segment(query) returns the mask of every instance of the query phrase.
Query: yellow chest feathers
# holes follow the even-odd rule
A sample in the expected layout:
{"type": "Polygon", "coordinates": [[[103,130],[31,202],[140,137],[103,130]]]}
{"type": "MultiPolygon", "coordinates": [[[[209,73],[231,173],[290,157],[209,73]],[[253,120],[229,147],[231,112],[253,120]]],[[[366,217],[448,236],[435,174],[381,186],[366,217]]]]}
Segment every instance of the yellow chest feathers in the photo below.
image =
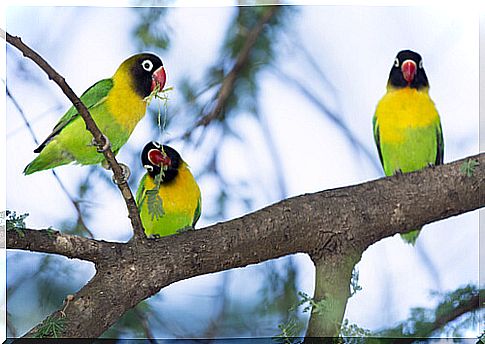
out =
{"type": "Polygon", "coordinates": [[[439,116],[434,104],[426,90],[419,91],[411,88],[405,88],[401,89],[390,89],[378,103],[375,115],[381,138],[388,138],[393,141],[399,137],[403,136],[403,130],[408,129],[429,127],[439,122],[439,116]]]}
{"type": "Polygon", "coordinates": [[[146,103],[135,91],[131,78],[127,72],[123,70],[118,70],[113,77],[113,86],[107,98],[107,105],[108,109],[118,123],[130,133],[133,131],[136,125],[143,117],[146,111],[146,103]]]}
{"type": "MultiPolygon", "coordinates": [[[[185,163],[182,163],[182,165],[179,169],[177,176],[170,183],[161,183],[159,190],[159,195],[163,201],[163,206],[166,213],[180,213],[189,212],[192,216],[198,204],[200,196],[200,190],[193,176],[185,163]]],[[[145,186],[146,189],[151,189],[155,188],[154,178],[148,177],[145,186]]]]}

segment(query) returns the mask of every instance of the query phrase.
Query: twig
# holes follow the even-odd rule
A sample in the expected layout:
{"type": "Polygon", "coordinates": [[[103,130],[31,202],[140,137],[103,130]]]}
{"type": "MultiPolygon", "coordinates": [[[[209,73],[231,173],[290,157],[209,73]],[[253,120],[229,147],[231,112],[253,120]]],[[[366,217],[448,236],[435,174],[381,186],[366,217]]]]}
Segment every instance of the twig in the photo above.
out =
{"type": "Polygon", "coordinates": [[[215,104],[212,108],[212,110],[206,114],[195,123],[195,125],[185,132],[182,136],[182,138],[186,138],[190,136],[195,129],[201,126],[206,127],[208,124],[219,116],[228,98],[229,98],[233,91],[235,83],[242,68],[247,64],[251,51],[264,28],[265,24],[269,22],[278,9],[278,6],[268,6],[269,8],[256,25],[248,32],[247,37],[243,45],[231,70],[225,75],[221,85],[217,93],[216,99],[214,100],[215,104]]]}
{"type": "Polygon", "coordinates": [[[299,80],[277,68],[273,68],[272,71],[278,76],[284,78],[285,82],[290,84],[297,88],[305,96],[339,128],[352,145],[361,151],[369,161],[375,170],[380,172],[382,171],[381,167],[377,161],[376,155],[371,153],[367,147],[354,135],[346,123],[344,123],[338,115],[331,110],[320,100],[299,80]]]}
{"type": "MultiPolygon", "coordinates": [[[[54,81],[73,104],[86,124],[86,129],[93,135],[95,143],[98,148],[104,147],[107,143],[105,137],[96,124],[86,107],[77,96],[62,76],[58,73],[36,52],[22,42],[21,38],[13,36],[6,32],[6,38],[7,42],[14,46],[22,52],[24,56],[30,59],[35,63],[48,75],[49,79],[54,81]]],[[[143,240],[145,236],[143,228],[134,197],[126,181],[117,184],[125,201],[134,232],[133,240],[143,240]]],[[[115,155],[109,146],[108,148],[103,150],[104,156],[114,174],[115,179],[119,181],[123,181],[123,170],[117,161],[115,155]]]]}

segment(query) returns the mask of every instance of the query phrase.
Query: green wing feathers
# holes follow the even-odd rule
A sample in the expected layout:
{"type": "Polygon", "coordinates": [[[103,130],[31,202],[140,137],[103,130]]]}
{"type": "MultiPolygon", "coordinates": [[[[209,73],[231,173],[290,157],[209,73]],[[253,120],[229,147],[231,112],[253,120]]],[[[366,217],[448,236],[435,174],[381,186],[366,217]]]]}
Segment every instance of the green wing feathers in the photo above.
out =
{"type": "MultiPolygon", "coordinates": [[[[100,162],[104,159],[101,155],[97,157],[95,149],[89,156],[83,156],[86,149],[86,144],[90,142],[91,138],[91,134],[86,131],[84,123],[82,123],[76,108],[73,105],[60,119],[49,136],[33,151],[40,154],[24,169],[24,174],[28,175],[35,172],[52,168],[69,163],[73,161],[77,161],[82,164],[87,164],[100,162]],[[71,147],[67,150],[65,147],[71,147]],[[64,142],[58,142],[59,140],[64,142]]],[[[85,91],[80,98],[83,103],[90,111],[94,119],[97,110],[105,113],[105,109],[101,109],[104,102],[113,86],[113,81],[110,79],[105,79],[98,82],[85,91]]]]}
{"type": "MultiPolygon", "coordinates": [[[[81,96],[80,99],[87,108],[89,109],[93,107],[98,104],[106,98],[109,92],[113,88],[113,83],[112,79],[103,79],[96,83],[85,91],[81,96]]],[[[70,123],[74,120],[79,117],[77,110],[73,105],[67,112],[62,116],[54,128],[52,132],[34,151],[36,153],[40,153],[48,143],[66,127],[70,123]]]]}
{"type": "Polygon", "coordinates": [[[192,223],[192,227],[195,228],[195,226],[201,215],[201,197],[199,197],[199,198],[196,209],[194,215],[193,221],[192,223]]]}
{"type": "Polygon", "coordinates": [[[381,150],[379,132],[379,128],[377,122],[377,118],[374,114],[373,121],[373,134],[379,157],[381,164],[384,168],[384,163],[381,150]]]}

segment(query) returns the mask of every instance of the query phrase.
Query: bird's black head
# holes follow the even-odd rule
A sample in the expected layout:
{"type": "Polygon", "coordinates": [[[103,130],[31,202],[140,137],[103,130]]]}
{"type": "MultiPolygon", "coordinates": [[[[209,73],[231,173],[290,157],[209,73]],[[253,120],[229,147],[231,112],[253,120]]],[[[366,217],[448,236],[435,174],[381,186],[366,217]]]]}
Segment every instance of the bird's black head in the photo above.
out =
{"type": "Polygon", "coordinates": [[[398,53],[394,61],[393,67],[390,72],[388,83],[394,87],[399,88],[410,87],[418,90],[429,86],[427,77],[423,67],[422,57],[416,52],[409,50],[403,50],[398,53]]]}
{"type": "Polygon", "coordinates": [[[166,75],[162,60],[156,55],[149,53],[141,53],[133,56],[127,59],[122,65],[122,66],[126,63],[130,73],[136,93],[143,98],[147,97],[155,88],[158,83],[159,87],[159,91],[163,90],[166,80],[166,75]]]}
{"type": "Polygon", "coordinates": [[[152,178],[154,178],[161,173],[163,168],[163,175],[161,179],[161,183],[167,183],[173,180],[177,176],[179,168],[182,162],[181,155],[171,147],[163,145],[153,141],[146,144],[141,154],[141,158],[142,164],[152,178]]]}

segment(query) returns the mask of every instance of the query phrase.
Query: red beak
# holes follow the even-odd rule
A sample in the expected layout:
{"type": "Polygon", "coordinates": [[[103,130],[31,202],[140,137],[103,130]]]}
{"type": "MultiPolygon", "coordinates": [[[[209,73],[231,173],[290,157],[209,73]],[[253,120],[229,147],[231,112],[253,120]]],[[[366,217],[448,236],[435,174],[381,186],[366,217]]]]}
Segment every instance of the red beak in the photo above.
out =
{"type": "Polygon", "coordinates": [[[151,91],[153,91],[158,83],[160,91],[163,90],[164,85],[165,87],[166,79],[166,75],[165,70],[163,66],[160,66],[152,75],[152,80],[151,91]]]}
{"type": "Polygon", "coordinates": [[[168,156],[157,149],[153,149],[148,152],[148,159],[153,165],[160,166],[168,166],[171,164],[171,160],[168,156]]]}
{"type": "Polygon", "coordinates": [[[407,81],[408,85],[412,82],[415,76],[416,72],[416,63],[411,60],[407,60],[402,63],[401,69],[404,79],[407,81]]]}

